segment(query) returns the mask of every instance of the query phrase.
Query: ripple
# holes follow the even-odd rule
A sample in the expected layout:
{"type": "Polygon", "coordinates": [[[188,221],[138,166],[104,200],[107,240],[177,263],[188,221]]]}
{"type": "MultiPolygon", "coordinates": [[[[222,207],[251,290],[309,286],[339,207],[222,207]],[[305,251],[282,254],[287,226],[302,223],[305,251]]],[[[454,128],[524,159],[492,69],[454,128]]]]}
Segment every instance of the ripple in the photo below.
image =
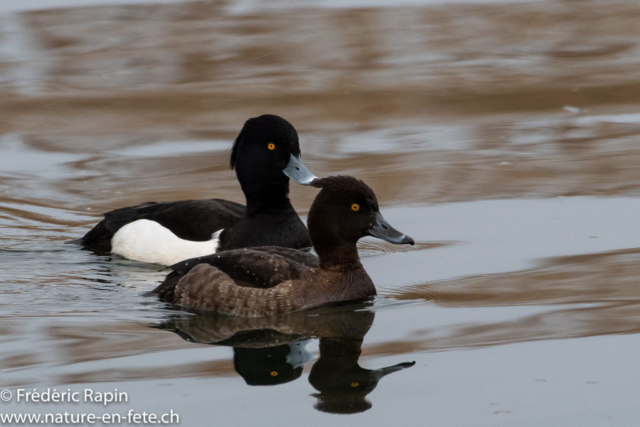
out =
{"type": "Polygon", "coordinates": [[[457,242],[418,242],[414,245],[396,245],[379,240],[366,240],[358,242],[358,251],[361,258],[375,257],[395,253],[400,253],[414,251],[419,251],[429,249],[438,248],[455,244],[457,242]]]}

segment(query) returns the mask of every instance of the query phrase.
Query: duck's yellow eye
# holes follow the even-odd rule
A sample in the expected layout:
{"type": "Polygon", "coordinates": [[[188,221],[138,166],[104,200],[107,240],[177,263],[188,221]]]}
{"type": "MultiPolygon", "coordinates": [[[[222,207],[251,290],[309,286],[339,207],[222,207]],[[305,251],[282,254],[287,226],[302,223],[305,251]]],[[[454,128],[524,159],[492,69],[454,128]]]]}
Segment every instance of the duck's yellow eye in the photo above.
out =
{"type": "Polygon", "coordinates": [[[274,143],[269,143],[268,145],[268,149],[270,150],[274,150],[276,147],[274,143]]]}
{"type": "Polygon", "coordinates": [[[274,377],[277,376],[278,376],[278,372],[277,371],[273,371],[269,374],[274,377]]]}
{"type": "Polygon", "coordinates": [[[349,385],[351,385],[351,387],[355,388],[359,386],[359,383],[357,382],[353,382],[349,385]]]}
{"type": "Polygon", "coordinates": [[[352,211],[356,212],[360,210],[360,208],[359,204],[355,204],[355,203],[351,205],[351,207],[352,211]]]}

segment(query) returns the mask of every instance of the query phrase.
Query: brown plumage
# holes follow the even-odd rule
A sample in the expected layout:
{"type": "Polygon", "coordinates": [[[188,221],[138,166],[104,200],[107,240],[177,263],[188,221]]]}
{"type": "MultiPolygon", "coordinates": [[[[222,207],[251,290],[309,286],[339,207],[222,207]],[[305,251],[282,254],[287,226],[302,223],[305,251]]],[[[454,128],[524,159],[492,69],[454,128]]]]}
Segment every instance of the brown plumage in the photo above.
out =
{"type": "Polygon", "coordinates": [[[309,212],[308,223],[311,240],[318,255],[318,260],[306,252],[291,249],[267,247],[226,251],[205,257],[188,260],[172,266],[174,270],[161,285],[152,292],[164,300],[190,307],[247,317],[271,316],[325,305],[366,300],[376,295],[375,287],[359,260],[356,244],[360,238],[370,235],[398,244],[406,243],[413,244],[413,239],[397,231],[387,223],[379,212],[378,203],[374,193],[364,182],[348,176],[338,176],[315,180],[312,185],[321,189],[309,212]]]}

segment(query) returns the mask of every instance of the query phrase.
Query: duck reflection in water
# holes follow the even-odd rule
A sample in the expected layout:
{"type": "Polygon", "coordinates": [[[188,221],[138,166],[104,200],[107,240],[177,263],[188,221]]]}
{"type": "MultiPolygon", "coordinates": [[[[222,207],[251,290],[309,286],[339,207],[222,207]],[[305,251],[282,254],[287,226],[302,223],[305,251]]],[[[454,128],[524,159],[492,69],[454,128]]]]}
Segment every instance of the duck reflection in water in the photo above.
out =
{"type": "Polygon", "coordinates": [[[273,318],[236,318],[207,313],[177,316],[155,327],[175,332],[189,342],[234,347],[234,368],[248,385],[258,386],[283,384],[295,380],[301,376],[305,364],[313,358],[304,347],[313,339],[319,339],[320,356],[311,369],[308,382],[318,391],[312,395],[317,398],[316,409],[324,412],[345,414],[363,412],[373,407],[365,397],[376,388],[380,379],[389,374],[413,366],[416,362],[407,362],[374,370],[364,369],[358,364],[364,338],[374,322],[375,313],[368,310],[370,304],[294,313],[273,318]]]}

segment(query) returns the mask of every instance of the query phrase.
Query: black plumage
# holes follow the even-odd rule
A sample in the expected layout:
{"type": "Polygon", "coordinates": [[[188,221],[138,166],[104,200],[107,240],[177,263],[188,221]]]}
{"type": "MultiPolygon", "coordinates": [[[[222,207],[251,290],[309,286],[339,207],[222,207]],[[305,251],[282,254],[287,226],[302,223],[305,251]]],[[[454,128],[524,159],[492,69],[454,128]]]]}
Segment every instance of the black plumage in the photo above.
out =
{"type": "Polygon", "coordinates": [[[246,199],[246,207],[238,203],[220,199],[188,200],[173,202],[147,202],[134,206],[117,209],[105,214],[105,218],[78,241],[91,249],[107,252],[112,250],[111,239],[123,226],[141,219],[154,221],[173,232],[179,238],[192,241],[206,241],[211,239],[213,234],[222,229],[218,250],[226,250],[234,248],[275,245],[294,248],[302,248],[310,246],[307,230],[289,201],[289,179],[283,172],[292,156],[300,158],[300,150],[297,132],[289,122],[275,115],[265,115],[248,120],[233,144],[230,161],[231,168],[235,170],[246,199]]]}

